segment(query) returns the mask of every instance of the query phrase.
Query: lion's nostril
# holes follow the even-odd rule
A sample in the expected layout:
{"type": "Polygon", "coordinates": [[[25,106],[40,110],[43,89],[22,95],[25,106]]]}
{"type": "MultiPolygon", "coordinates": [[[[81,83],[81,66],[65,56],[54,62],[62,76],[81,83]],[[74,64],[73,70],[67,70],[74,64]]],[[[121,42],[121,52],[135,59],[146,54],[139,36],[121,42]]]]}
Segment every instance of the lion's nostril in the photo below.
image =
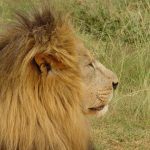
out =
{"type": "Polygon", "coordinates": [[[118,84],[118,82],[112,82],[113,89],[115,90],[117,88],[118,84]]]}

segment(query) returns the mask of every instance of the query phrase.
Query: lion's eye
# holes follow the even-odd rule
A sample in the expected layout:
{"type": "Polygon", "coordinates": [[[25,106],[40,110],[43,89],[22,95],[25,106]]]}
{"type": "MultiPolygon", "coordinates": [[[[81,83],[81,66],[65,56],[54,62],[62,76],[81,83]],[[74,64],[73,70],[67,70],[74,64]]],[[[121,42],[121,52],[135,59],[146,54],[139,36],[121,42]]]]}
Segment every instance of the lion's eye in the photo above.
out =
{"type": "Polygon", "coordinates": [[[94,66],[92,62],[87,65],[93,68],[94,68],[94,66]]]}

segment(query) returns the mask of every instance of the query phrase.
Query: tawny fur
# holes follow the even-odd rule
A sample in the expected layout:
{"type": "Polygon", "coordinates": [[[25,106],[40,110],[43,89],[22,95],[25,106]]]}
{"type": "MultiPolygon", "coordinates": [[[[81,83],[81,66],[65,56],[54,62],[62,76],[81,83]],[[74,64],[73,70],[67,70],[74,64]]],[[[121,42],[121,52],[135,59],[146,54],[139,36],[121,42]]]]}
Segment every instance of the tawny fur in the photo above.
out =
{"type": "Polygon", "coordinates": [[[67,20],[59,15],[54,16],[49,9],[45,9],[42,11],[36,11],[29,16],[17,13],[17,23],[8,29],[10,30],[3,33],[0,38],[0,150],[87,150],[89,143],[89,136],[86,122],[80,107],[80,102],[82,98],[82,87],[81,78],[76,49],[76,40],[72,30],[67,20]],[[48,64],[51,70],[47,70],[46,63],[48,64]],[[42,65],[44,65],[42,70],[42,65]]]}

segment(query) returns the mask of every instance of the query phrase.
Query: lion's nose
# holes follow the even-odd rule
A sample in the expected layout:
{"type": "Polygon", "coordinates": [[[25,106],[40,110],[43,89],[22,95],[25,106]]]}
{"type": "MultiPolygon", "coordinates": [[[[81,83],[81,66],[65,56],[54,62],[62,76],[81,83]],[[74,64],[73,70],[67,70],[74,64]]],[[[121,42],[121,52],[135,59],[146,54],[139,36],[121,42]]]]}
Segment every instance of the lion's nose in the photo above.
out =
{"type": "Polygon", "coordinates": [[[112,86],[114,90],[116,89],[119,83],[117,82],[112,82],[112,86]]]}
{"type": "Polygon", "coordinates": [[[114,90],[118,87],[119,81],[117,76],[114,72],[112,75],[112,86],[114,90]]]}

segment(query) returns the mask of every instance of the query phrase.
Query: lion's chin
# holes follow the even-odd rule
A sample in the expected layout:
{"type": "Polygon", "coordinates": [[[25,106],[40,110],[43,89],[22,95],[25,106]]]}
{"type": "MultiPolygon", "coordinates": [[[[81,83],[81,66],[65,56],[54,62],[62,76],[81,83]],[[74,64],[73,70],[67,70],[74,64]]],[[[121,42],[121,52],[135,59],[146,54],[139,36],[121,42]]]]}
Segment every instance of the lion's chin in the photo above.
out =
{"type": "Polygon", "coordinates": [[[103,116],[104,115],[105,115],[108,110],[108,105],[106,105],[103,107],[104,108],[96,112],[96,116],[99,117],[103,116]]]}

